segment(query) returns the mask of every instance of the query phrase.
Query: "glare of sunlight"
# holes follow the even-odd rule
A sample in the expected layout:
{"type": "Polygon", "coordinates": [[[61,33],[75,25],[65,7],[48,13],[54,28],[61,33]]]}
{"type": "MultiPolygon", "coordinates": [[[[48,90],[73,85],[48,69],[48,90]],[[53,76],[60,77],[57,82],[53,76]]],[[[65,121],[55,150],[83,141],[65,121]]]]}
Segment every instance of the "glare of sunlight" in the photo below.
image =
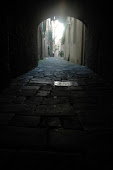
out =
{"type": "Polygon", "coordinates": [[[60,41],[58,40],[62,38],[64,30],[64,24],[59,22],[60,21],[56,20],[54,25],[55,29],[55,34],[56,42],[60,41]]]}
{"type": "Polygon", "coordinates": [[[54,86],[78,86],[78,83],[74,81],[67,81],[63,82],[59,81],[54,81],[54,86]]]}

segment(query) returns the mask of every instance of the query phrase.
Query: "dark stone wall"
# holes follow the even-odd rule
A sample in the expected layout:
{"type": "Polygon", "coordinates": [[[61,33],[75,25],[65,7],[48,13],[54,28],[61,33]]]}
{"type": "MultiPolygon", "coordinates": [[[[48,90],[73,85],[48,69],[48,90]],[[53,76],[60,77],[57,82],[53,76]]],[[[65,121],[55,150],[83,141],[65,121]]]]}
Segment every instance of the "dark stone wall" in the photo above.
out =
{"type": "Polygon", "coordinates": [[[105,23],[103,24],[103,28],[101,32],[100,30],[100,34],[98,40],[98,56],[97,54],[98,58],[97,62],[98,68],[98,70],[97,70],[99,74],[100,74],[109,80],[113,82],[113,25],[111,23],[111,19],[109,18],[110,19],[106,19],[105,23]]]}
{"type": "Polygon", "coordinates": [[[94,71],[110,81],[113,81],[113,56],[112,52],[113,46],[113,33],[112,29],[113,27],[111,24],[111,22],[110,17],[103,17],[105,18],[100,18],[100,20],[99,21],[97,17],[97,21],[96,18],[93,23],[91,21],[86,28],[86,32],[85,51],[85,65],[94,71]]]}
{"type": "Polygon", "coordinates": [[[38,40],[38,60],[43,59],[42,54],[42,36],[41,29],[41,25],[39,25],[38,28],[37,38],[38,40]]]}
{"type": "Polygon", "coordinates": [[[9,38],[10,39],[9,46],[9,63],[11,71],[11,75],[14,76],[16,76],[24,73],[36,66],[37,66],[38,62],[38,58],[37,39],[37,26],[32,22],[28,21],[24,19],[24,20],[19,21],[19,20],[14,21],[13,19],[13,24],[10,25],[9,38]]]}
{"type": "Polygon", "coordinates": [[[86,25],[85,41],[85,65],[92,69],[92,70],[96,71],[97,69],[97,63],[96,58],[97,60],[97,56],[98,50],[97,52],[98,48],[98,39],[99,31],[98,27],[95,22],[90,25],[89,23],[87,27],[86,25]]]}
{"type": "Polygon", "coordinates": [[[7,15],[0,15],[0,87],[2,87],[2,88],[7,86],[8,83],[9,85],[10,79],[10,74],[9,59],[9,50],[8,43],[9,39],[8,34],[8,28],[7,15]]]}

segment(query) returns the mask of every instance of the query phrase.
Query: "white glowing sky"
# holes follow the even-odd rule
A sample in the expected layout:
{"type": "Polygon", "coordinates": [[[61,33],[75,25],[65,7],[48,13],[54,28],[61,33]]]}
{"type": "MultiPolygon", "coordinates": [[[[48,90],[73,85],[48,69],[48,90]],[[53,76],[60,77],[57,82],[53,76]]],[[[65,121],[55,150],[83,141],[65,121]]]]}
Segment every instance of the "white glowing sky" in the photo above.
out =
{"type": "Polygon", "coordinates": [[[59,40],[60,39],[61,39],[63,35],[64,29],[64,24],[59,22],[60,21],[56,20],[54,25],[55,29],[55,38],[56,44],[59,40]]]}

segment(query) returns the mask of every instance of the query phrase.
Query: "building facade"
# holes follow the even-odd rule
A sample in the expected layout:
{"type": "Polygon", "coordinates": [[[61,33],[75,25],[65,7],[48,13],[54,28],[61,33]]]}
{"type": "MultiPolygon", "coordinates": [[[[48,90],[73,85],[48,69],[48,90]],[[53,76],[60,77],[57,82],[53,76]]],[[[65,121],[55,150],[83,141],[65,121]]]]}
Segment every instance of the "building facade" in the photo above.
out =
{"type": "Polygon", "coordinates": [[[85,25],[79,20],[72,17],[67,17],[67,21],[65,31],[65,40],[63,44],[64,48],[64,58],[67,60],[75,63],[84,65],[84,57],[85,41],[85,25]]]}
{"type": "Polygon", "coordinates": [[[57,31],[59,21],[55,19],[56,20],[49,18],[45,20],[39,25],[38,32],[38,55],[39,59],[43,59],[43,58],[52,56],[56,57],[60,56],[65,58],[67,60],[77,64],[84,65],[85,63],[84,59],[85,39],[85,25],[79,20],[72,17],[66,17],[64,25],[65,27],[64,32],[61,38],[58,38],[58,34],[62,31],[61,30],[57,31]]]}
{"type": "Polygon", "coordinates": [[[53,47],[52,36],[52,29],[51,20],[49,17],[46,21],[45,19],[43,22],[42,21],[38,27],[38,59],[44,59],[46,57],[52,56],[53,47]]]}

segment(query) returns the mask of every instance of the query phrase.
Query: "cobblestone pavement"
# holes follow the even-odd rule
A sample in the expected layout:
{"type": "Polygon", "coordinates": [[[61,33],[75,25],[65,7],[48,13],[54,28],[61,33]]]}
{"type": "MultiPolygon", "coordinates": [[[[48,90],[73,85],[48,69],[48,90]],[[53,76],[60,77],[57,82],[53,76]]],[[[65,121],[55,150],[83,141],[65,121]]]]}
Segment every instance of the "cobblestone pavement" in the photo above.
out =
{"type": "Polygon", "coordinates": [[[10,87],[4,90],[0,95],[0,152],[3,158],[6,158],[14,160],[18,160],[18,158],[34,160],[40,158],[50,165],[52,165],[52,160],[56,165],[56,169],[58,169],[58,161],[56,164],[55,160],[58,160],[64,167],[70,166],[69,161],[75,165],[94,165],[100,164],[104,162],[106,166],[109,165],[106,160],[110,160],[112,151],[113,141],[112,137],[113,135],[113,87],[107,82],[84,66],[80,66],[66,61],[62,58],[58,58],[50,57],[40,61],[38,67],[12,80],[10,87]],[[63,162],[64,157],[67,161],[63,162]]]}

